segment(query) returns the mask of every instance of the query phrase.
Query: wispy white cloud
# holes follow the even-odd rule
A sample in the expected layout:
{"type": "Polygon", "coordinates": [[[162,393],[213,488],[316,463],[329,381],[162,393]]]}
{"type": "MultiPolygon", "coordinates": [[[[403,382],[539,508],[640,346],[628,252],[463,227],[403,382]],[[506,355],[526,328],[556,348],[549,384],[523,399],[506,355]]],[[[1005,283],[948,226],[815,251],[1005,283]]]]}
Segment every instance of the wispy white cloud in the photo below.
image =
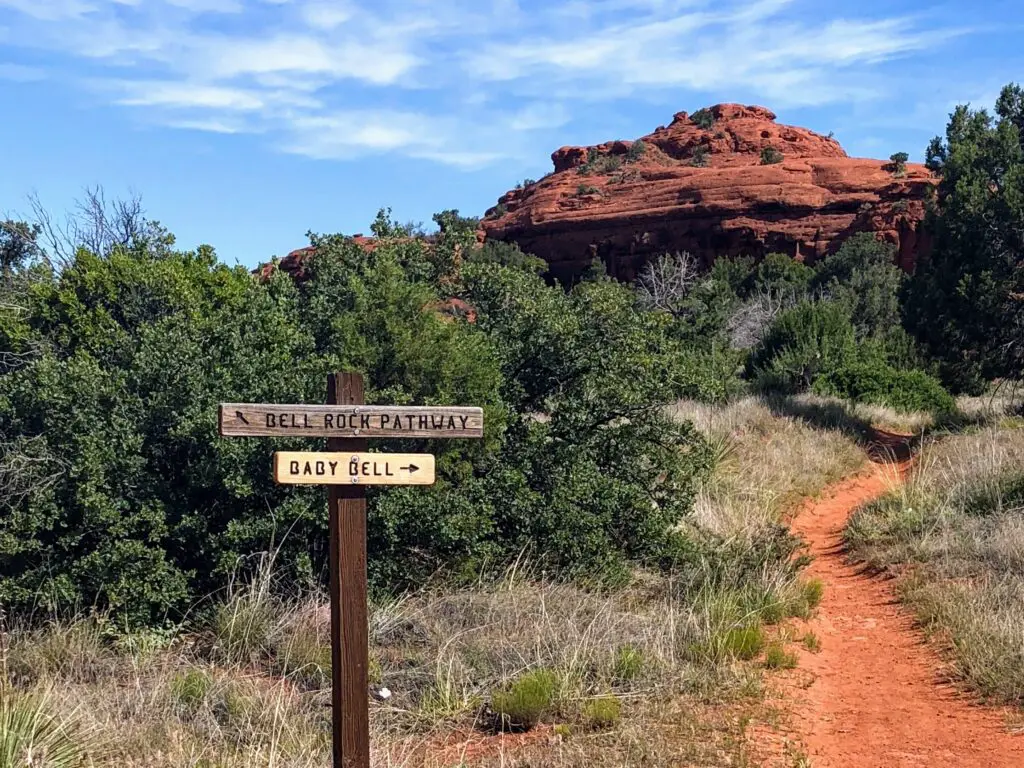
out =
{"type": "Polygon", "coordinates": [[[9,63],[0,63],[0,80],[25,83],[30,82],[34,82],[45,79],[46,75],[45,71],[41,68],[9,63]]]}
{"type": "Polygon", "coordinates": [[[536,137],[570,123],[578,105],[668,94],[752,94],[771,106],[811,106],[839,102],[861,103],[892,94],[893,62],[942,45],[967,30],[922,17],[848,13],[842,17],[809,0],[289,0],[0,0],[10,20],[7,44],[45,49],[74,75],[79,62],[89,68],[80,79],[103,98],[170,127],[221,133],[263,132],[282,149],[316,158],[347,158],[373,153],[395,153],[470,168],[522,153],[536,137]]]}

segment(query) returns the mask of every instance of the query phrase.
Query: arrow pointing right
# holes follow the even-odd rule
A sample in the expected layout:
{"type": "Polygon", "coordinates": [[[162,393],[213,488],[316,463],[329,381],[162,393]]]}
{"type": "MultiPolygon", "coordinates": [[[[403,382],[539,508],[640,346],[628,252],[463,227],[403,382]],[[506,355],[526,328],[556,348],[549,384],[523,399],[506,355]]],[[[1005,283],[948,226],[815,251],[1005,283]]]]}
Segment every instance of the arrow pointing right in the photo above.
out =
{"type": "Polygon", "coordinates": [[[405,467],[401,467],[402,470],[407,471],[411,473],[414,473],[420,469],[416,464],[411,464],[405,467]]]}

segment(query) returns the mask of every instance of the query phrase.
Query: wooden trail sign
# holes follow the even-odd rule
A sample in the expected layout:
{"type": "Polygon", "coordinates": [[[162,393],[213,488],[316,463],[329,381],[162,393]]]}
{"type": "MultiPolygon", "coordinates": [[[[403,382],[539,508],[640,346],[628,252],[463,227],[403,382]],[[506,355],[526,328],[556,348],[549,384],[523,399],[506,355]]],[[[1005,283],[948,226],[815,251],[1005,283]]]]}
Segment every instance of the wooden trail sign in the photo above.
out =
{"type": "Polygon", "coordinates": [[[365,406],[363,380],[359,374],[340,373],[329,375],[327,405],[220,404],[219,427],[221,436],[327,437],[327,452],[277,452],[274,456],[273,476],[281,484],[328,484],[332,680],[333,768],[370,768],[368,693],[368,642],[366,512],[365,486],[373,484],[433,484],[435,471],[434,456],[422,454],[367,454],[367,438],[483,438],[483,411],[475,407],[365,406]],[[358,462],[357,482],[352,482],[351,466],[354,457],[358,462]],[[293,472],[293,462],[298,462],[298,472],[293,472]]]}
{"type": "Polygon", "coordinates": [[[222,436],[427,438],[479,438],[483,436],[483,410],[476,407],[284,405],[224,403],[219,406],[219,429],[222,436]]]}
{"type": "Polygon", "coordinates": [[[273,473],[276,482],[284,484],[411,485],[432,485],[435,480],[435,457],[430,454],[339,453],[317,452],[276,452],[274,456],[273,473]]]}

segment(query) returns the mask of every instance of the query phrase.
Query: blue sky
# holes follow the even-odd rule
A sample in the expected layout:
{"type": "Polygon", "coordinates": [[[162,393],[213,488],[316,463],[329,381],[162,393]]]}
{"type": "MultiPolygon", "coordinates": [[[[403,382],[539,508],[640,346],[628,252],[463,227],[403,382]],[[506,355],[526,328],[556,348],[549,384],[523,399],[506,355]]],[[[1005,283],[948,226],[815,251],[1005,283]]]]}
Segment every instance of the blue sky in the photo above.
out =
{"type": "Polygon", "coordinates": [[[957,102],[990,107],[1003,83],[1024,79],[1021,0],[973,2],[772,0],[174,0],[0,0],[0,141],[5,150],[0,182],[0,215],[24,212],[33,191],[55,213],[70,208],[85,185],[102,184],[109,195],[139,192],[150,215],[174,231],[183,247],[212,243],[226,262],[251,265],[305,244],[305,232],[367,232],[378,207],[391,206],[395,219],[429,222],[432,213],[448,207],[479,215],[518,180],[545,175],[556,147],[643,135],[670,121],[674,112],[727,101],[768,106],[785,122],[834,133],[851,155],[883,157],[902,149],[918,160],[957,102]]]}

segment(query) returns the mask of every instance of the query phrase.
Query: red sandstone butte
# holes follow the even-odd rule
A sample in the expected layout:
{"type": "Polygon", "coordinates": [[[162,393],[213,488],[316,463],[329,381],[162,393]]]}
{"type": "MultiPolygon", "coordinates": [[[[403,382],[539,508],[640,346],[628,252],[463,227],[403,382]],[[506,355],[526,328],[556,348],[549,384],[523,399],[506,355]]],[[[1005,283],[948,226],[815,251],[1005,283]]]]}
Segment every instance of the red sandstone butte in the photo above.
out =
{"type": "Polygon", "coordinates": [[[603,260],[612,276],[631,281],[647,258],[666,252],[690,251],[707,264],[716,257],[781,252],[811,262],[835,250],[851,234],[870,230],[897,247],[899,265],[910,271],[923,244],[919,225],[924,216],[924,200],[935,180],[924,166],[908,163],[902,175],[887,161],[849,157],[836,140],[805,129],[775,123],[776,115],[764,107],[722,103],[708,109],[715,120],[709,129],[700,128],[686,112],[677,113],[670,125],[641,138],[646,150],[634,161],[625,161],[633,141],[612,141],[592,147],[564,147],[552,153],[554,172],[540,180],[504,194],[482,223],[488,238],[514,242],[549,263],[552,276],[565,280],[579,275],[596,256],[603,260]],[[782,163],[762,165],[761,152],[769,146],[783,153],[782,163]],[[605,169],[581,173],[590,154],[605,169]],[[694,157],[705,152],[706,166],[696,167],[694,157]]]}

